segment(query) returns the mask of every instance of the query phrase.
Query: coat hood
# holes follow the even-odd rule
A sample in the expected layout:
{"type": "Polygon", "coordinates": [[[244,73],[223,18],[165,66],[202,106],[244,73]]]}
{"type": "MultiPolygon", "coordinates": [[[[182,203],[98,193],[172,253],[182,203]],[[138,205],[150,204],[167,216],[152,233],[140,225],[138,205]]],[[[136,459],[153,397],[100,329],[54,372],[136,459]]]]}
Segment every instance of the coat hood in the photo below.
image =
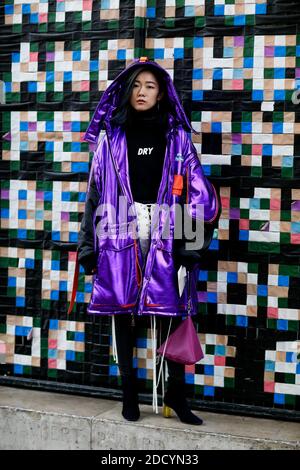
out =
{"type": "Polygon", "coordinates": [[[109,121],[113,111],[117,108],[120,100],[122,88],[127,78],[133,70],[142,66],[156,70],[159,70],[164,81],[165,81],[168,97],[175,111],[173,118],[177,125],[181,125],[185,128],[193,131],[192,127],[187,117],[177,94],[175,87],[171,78],[167,71],[157,63],[148,59],[147,57],[142,57],[135,60],[117,76],[104,92],[84,136],[84,140],[93,144],[97,143],[99,135],[104,123],[109,121]]]}

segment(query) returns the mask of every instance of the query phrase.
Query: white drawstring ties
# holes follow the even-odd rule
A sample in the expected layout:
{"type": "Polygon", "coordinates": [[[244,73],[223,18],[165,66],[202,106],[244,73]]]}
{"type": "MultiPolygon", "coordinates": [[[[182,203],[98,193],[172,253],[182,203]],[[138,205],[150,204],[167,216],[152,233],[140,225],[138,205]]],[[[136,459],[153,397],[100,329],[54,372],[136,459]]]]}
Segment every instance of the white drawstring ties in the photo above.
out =
{"type": "Polygon", "coordinates": [[[113,314],[112,316],[112,350],[113,358],[116,363],[118,363],[118,356],[116,342],[115,324],[115,318],[113,314]]]}

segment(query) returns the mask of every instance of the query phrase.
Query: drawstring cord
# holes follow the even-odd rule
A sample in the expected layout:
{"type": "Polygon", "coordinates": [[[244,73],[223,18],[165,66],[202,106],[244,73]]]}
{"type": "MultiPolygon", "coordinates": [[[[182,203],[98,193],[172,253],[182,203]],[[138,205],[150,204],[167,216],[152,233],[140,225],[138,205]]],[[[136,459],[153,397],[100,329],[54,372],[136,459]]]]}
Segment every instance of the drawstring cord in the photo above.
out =
{"type": "Polygon", "coordinates": [[[112,316],[112,350],[113,358],[116,363],[118,363],[118,358],[116,342],[115,324],[115,318],[113,314],[112,316]]]}
{"type": "MultiPolygon", "coordinates": [[[[158,415],[158,409],[157,390],[160,382],[160,378],[162,378],[162,393],[164,397],[165,384],[164,369],[163,371],[165,350],[166,348],[169,336],[172,322],[172,317],[171,317],[168,330],[167,338],[165,344],[163,353],[161,357],[157,356],[156,350],[157,352],[156,325],[156,316],[152,314],[150,318],[151,322],[151,331],[152,351],[153,373],[153,393],[152,404],[153,410],[158,415]],[[159,363],[161,361],[158,375],[158,379],[156,372],[156,367],[159,363]]],[[[161,339],[161,327],[160,329],[160,341],[161,339]]],[[[166,377],[167,375],[165,371],[166,377]]]]}
{"type": "Polygon", "coordinates": [[[156,369],[156,317],[155,315],[151,315],[151,338],[152,346],[153,378],[153,395],[152,402],[153,412],[154,410],[157,415],[158,413],[157,392],[156,369]]]}

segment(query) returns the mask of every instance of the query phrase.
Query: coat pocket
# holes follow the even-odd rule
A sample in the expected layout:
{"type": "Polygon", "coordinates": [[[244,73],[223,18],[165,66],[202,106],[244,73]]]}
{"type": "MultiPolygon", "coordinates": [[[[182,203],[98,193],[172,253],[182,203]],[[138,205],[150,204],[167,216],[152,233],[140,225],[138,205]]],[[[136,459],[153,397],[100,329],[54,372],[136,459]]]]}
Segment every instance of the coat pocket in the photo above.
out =
{"type": "Polygon", "coordinates": [[[173,242],[172,240],[164,240],[159,242],[156,252],[151,275],[147,291],[146,306],[162,306],[166,308],[177,306],[180,300],[179,295],[177,272],[174,265],[174,261],[172,252],[173,242]]]}
{"type": "Polygon", "coordinates": [[[134,240],[129,240],[119,239],[117,240],[107,239],[100,249],[97,266],[97,271],[94,280],[92,297],[91,302],[95,305],[115,306],[124,308],[135,305],[137,299],[138,289],[138,274],[136,262],[136,250],[134,240]]]}

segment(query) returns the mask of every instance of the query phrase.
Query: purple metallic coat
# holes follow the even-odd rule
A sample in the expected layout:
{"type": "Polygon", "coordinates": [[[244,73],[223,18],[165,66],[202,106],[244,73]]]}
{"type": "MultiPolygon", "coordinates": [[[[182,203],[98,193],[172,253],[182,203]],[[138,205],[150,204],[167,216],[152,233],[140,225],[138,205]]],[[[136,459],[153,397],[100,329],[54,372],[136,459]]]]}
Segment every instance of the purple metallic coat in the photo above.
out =
{"type": "Polygon", "coordinates": [[[126,236],[121,232],[122,224],[119,218],[119,196],[126,195],[128,206],[132,205],[133,211],[130,220],[130,227],[135,227],[137,219],[129,179],[126,136],[124,130],[118,126],[111,126],[110,121],[112,113],[117,107],[125,78],[131,70],[144,64],[160,70],[163,74],[166,82],[168,94],[176,113],[170,114],[165,157],[161,181],[158,193],[157,203],[172,207],[177,197],[172,194],[174,174],[178,173],[178,159],[182,160],[181,169],[182,176],[187,178],[187,200],[189,215],[197,217],[193,205],[204,204],[204,222],[213,222],[218,213],[218,200],[214,188],[204,175],[196,150],[185,129],[192,129],[181,105],[169,74],[157,64],[151,61],[143,62],[136,60],[120,74],[105,91],[85,135],[85,140],[96,145],[91,172],[100,197],[99,204],[109,203],[116,209],[116,219],[110,221],[109,214],[106,219],[107,225],[114,232],[114,237],[102,237],[96,234],[96,222],[94,237],[97,256],[97,271],[93,278],[93,288],[90,302],[87,310],[89,314],[104,315],[131,313],[142,315],[151,314],[173,316],[179,316],[187,312],[189,296],[191,300],[190,311],[192,315],[197,313],[197,296],[196,285],[199,271],[198,266],[193,270],[180,298],[179,296],[177,274],[173,259],[174,223],[174,214],[171,210],[170,223],[170,238],[161,237],[166,215],[161,210],[157,215],[157,225],[152,233],[150,246],[143,270],[140,243],[129,230],[126,236]],[[99,140],[100,131],[105,126],[106,134],[99,140]]]}

